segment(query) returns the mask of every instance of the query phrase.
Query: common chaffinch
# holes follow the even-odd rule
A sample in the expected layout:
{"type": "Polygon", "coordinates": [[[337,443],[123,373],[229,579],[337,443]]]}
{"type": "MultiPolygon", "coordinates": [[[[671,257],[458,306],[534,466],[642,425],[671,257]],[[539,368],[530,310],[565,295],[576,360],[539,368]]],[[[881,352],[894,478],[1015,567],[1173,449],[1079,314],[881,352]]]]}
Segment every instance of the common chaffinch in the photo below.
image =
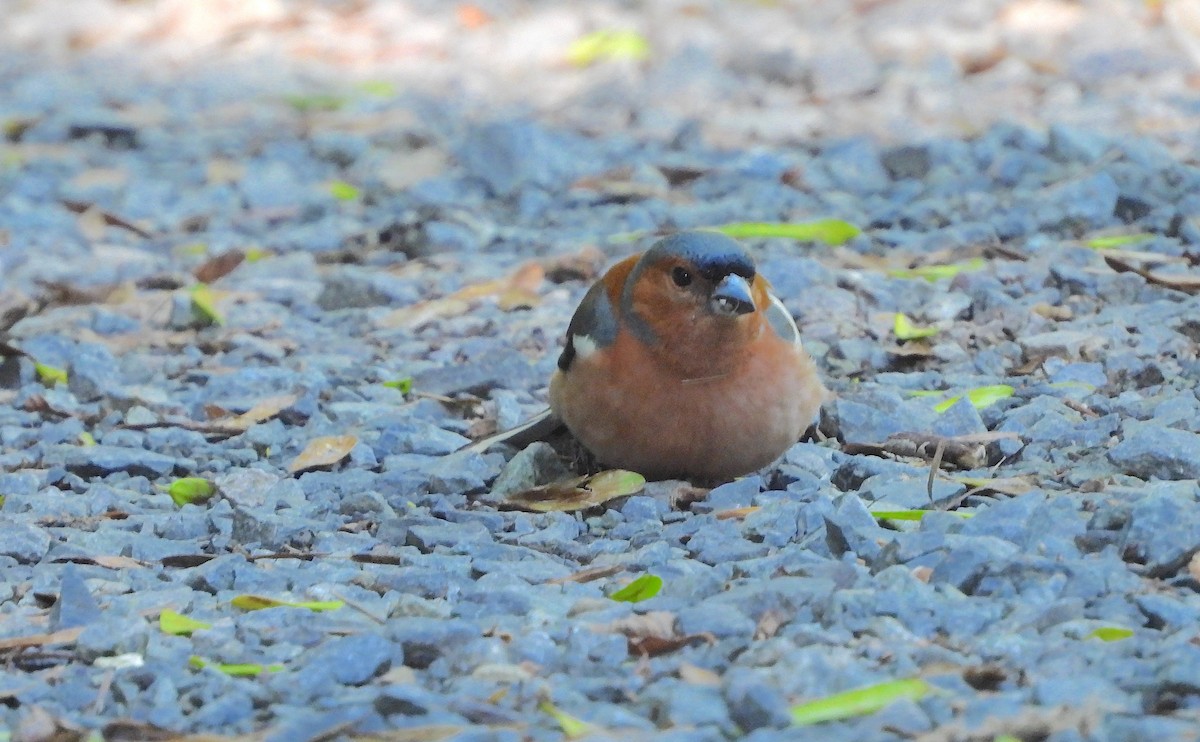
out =
{"type": "Polygon", "coordinates": [[[631,256],[614,265],[587,293],[569,323],[565,343],[550,385],[550,412],[517,429],[480,442],[479,450],[499,440],[534,439],[561,422],[601,464],[636,471],[651,479],[677,477],[698,480],[727,480],[767,466],[800,438],[829,394],[801,343],[797,325],[741,245],[718,232],[681,232],[660,240],[643,254],[631,256]]]}

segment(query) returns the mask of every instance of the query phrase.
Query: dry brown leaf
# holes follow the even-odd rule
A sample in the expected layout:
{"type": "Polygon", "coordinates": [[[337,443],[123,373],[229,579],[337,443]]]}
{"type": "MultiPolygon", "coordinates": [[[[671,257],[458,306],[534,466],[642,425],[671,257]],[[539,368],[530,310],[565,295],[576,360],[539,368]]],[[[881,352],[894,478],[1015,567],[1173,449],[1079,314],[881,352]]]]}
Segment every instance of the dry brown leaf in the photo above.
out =
{"type": "Polygon", "coordinates": [[[74,642],[83,631],[83,627],[74,627],[54,632],[2,639],[0,639],[0,652],[12,649],[22,649],[30,647],[39,647],[60,644],[66,644],[74,642]]]}
{"type": "Polygon", "coordinates": [[[778,632],[780,628],[788,622],[787,616],[783,612],[772,609],[764,612],[758,619],[753,637],[756,640],[764,640],[775,636],[778,632]]]}
{"type": "Polygon", "coordinates": [[[1118,273],[1131,272],[1142,277],[1149,283],[1187,293],[1195,293],[1200,292],[1200,275],[1167,274],[1155,272],[1142,266],[1135,266],[1130,262],[1106,254],[1104,258],[1109,267],[1118,273]]]}
{"type": "Polygon", "coordinates": [[[1073,318],[1073,312],[1069,307],[1058,305],[1053,305],[1043,302],[1039,302],[1031,308],[1033,312],[1045,318],[1060,321],[1065,321],[1073,318]]]}
{"type": "Polygon", "coordinates": [[[948,437],[922,432],[905,432],[893,434],[883,443],[847,443],[843,445],[843,451],[850,454],[881,455],[885,454],[929,460],[935,459],[937,451],[941,446],[940,464],[953,466],[963,469],[975,469],[987,465],[986,444],[1003,439],[1020,439],[1016,433],[994,431],[986,433],[948,437]]]}
{"type": "Polygon", "coordinates": [[[83,742],[88,736],[87,731],[53,715],[39,706],[33,706],[22,718],[12,735],[13,742],[83,742]]]}
{"type": "Polygon", "coordinates": [[[206,164],[206,179],[209,185],[219,185],[239,182],[245,176],[246,168],[244,162],[220,158],[213,158],[206,164]]]}
{"type": "Polygon", "coordinates": [[[621,202],[627,202],[652,198],[667,198],[671,195],[669,190],[659,185],[635,180],[632,168],[620,167],[600,175],[581,178],[571,185],[571,189],[594,191],[607,200],[621,202]]]}
{"type": "MultiPolygon", "coordinates": [[[[395,191],[403,191],[423,181],[441,174],[448,168],[449,160],[444,151],[432,146],[427,146],[419,149],[383,154],[379,169],[379,176],[385,186],[395,191]]],[[[386,121],[384,127],[389,125],[386,121]]]]}
{"type": "MultiPolygon", "coordinates": [[[[352,737],[355,742],[440,742],[460,734],[465,731],[467,727],[443,724],[418,726],[361,734],[356,734],[352,737]]],[[[504,725],[491,725],[489,729],[496,730],[512,728],[504,725]]]]}
{"type": "Polygon", "coordinates": [[[216,555],[204,554],[184,554],[182,555],[173,555],[161,558],[160,562],[164,567],[177,568],[190,568],[202,565],[216,558],[216,555]]]}
{"type": "Polygon", "coordinates": [[[678,674],[681,680],[693,685],[698,685],[716,687],[721,685],[721,678],[719,674],[708,669],[699,667],[687,662],[681,662],[678,670],[678,674]]]}
{"type": "Polygon", "coordinates": [[[435,320],[460,316],[467,313],[472,307],[472,302],[451,296],[443,298],[430,300],[394,310],[379,320],[379,325],[383,328],[409,327],[415,329],[435,320]]]}
{"type": "Polygon", "coordinates": [[[245,252],[235,249],[223,253],[208,260],[196,268],[193,272],[193,276],[200,282],[209,284],[227,275],[241,265],[245,258],[245,252]]]}
{"type": "Polygon", "coordinates": [[[713,635],[706,633],[666,638],[656,637],[628,637],[628,648],[631,653],[649,657],[656,657],[699,642],[715,643],[716,639],[713,635]]]}
{"type": "Polygon", "coordinates": [[[73,558],[65,561],[71,561],[75,563],[90,564],[110,569],[122,569],[145,568],[150,566],[149,563],[128,557],[116,555],[117,556],[102,556],[73,558]]]}
{"type": "Polygon", "coordinates": [[[677,615],[668,611],[650,611],[642,614],[636,614],[615,620],[606,624],[596,624],[591,627],[599,633],[619,633],[629,637],[651,637],[668,638],[676,636],[675,624],[677,615]]]}
{"type": "Polygon", "coordinates": [[[663,611],[652,611],[644,614],[636,614],[605,624],[593,625],[592,629],[602,633],[619,633],[626,636],[630,653],[651,657],[660,655],[700,641],[715,642],[715,638],[709,634],[680,635],[676,633],[675,625],[676,617],[674,613],[663,611]]]}
{"type": "Polygon", "coordinates": [[[585,583],[611,576],[620,573],[624,568],[619,565],[607,565],[609,566],[595,567],[583,570],[558,578],[549,580],[544,584],[565,584],[570,582],[581,583],[585,583]]]}
{"type": "Polygon", "coordinates": [[[69,182],[76,189],[90,189],[98,187],[117,188],[124,186],[129,180],[129,172],[122,168],[108,168],[91,168],[84,170],[73,177],[69,182]]]}
{"type": "Polygon", "coordinates": [[[715,512],[714,517],[719,520],[737,519],[741,519],[752,513],[759,511],[762,507],[758,506],[746,506],[744,507],[729,509],[715,512]]]}
{"type": "Polygon", "coordinates": [[[86,209],[78,214],[76,221],[77,226],[80,232],[88,241],[93,243],[100,242],[104,238],[108,225],[103,213],[99,208],[94,206],[86,209]]]}
{"type": "Polygon", "coordinates": [[[320,437],[310,441],[303,451],[292,461],[288,468],[289,472],[294,474],[335,464],[347,457],[359,440],[353,435],[320,437]]]}
{"type": "Polygon", "coordinates": [[[1031,475],[1024,475],[1015,477],[993,478],[984,480],[969,478],[955,478],[956,481],[966,484],[970,487],[966,495],[971,495],[983,493],[993,493],[1011,496],[1025,495],[1037,487],[1037,480],[1031,475]]]}
{"type": "Polygon", "coordinates": [[[164,742],[168,741],[179,742],[197,742],[196,736],[182,736],[177,733],[152,724],[131,719],[120,719],[107,723],[103,729],[103,736],[104,742],[164,742]]]}
{"type": "Polygon", "coordinates": [[[549,258],[542,262],[546,278],[554,283],[563,283],[569,281],[582,281],[590,283],[598,277],[603,266],[607,259],[603,252],[593,245],[586,245],[575,253],[549,258]]]}
{"type": "Polygon", "coordinates": [[[228,423],[231,427],[246,429],[253,425],[270,420],[292,405],[299,399],[299,395],[293,394],[286,394],[262,399],[249,410],[228,420],[214,422],[228,423]]]}
{"type": "Polygon", "coordinates": [[[900,358],[911,359],[923,359],[930,358],[934,356],[932,345],[926,340],[913,340],[905,342],[903,345],[890,345],[885,347],[885,351],[890,355],[900,358]]]}
{"type": "Polygon", "coordinates": [[[913,576],[921,582],[928,583],[931,578],[933,571],[931,567],[925,566],[919,566],[912,569],[913,576]]]}
{"type": "Polygon", "coordinates": [[[86,218],[97,218],[105,225],[125,229],[144,239],[148,239],[153,236],[150,232],[135,224],[115,214],[101,210],[92,203],[67,199],[59,199],[61,203],[69,210],[77,214],[85,215],[90,211],[94,211],[94,216],[86,218]]]}
{"type": "Polygon", "coordinates": [[[1198,552],[1189,560],[1188,569],[1189,573],[1194,580],[1200,581],[1200,552],[1198,552]]]}
{"type": "Polygon", "coordinates": [[[495,295],[499,307],[505,311],[535,306],[541,302],[539,291],[545,278],[545,271],[537,262],[528,262],[520,266],[509,276],[466,286],[445,297],[429,300],[394,310],[379,321],[382,327],[409,327],[416,328],[434,320],[448,318],[465,314],[480,300],[495,295]]]}
{"type": "Polygon", "coordinates": [[[533,512],[574,511],[600,505],[614,499],[635,494],[645,487],[645,479],[639,473],[622,470],[608,470],[597,474],[577,477],[512,494],[501,504],[501,508],[524,510],[533,512]]]}

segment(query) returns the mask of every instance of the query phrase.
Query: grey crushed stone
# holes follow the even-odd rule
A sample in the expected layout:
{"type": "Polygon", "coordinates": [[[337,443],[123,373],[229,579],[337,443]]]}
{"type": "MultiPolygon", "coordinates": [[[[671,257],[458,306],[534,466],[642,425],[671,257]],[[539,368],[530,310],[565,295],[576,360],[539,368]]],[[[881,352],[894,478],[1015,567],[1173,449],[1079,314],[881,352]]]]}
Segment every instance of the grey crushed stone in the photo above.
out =
{"type": "Polygon", "coordinates": [[[1053,739],[1164,739],[1192,733],[1187,707],[1200,657],[1192,641],[1199,608],[1190,564],[1200,544],[1196,296],[1113,271],[1087,239],[1121,233],[1153,235],[1126,248],[1155,256],[1155,272],[1190,275],[1200,237],[1191,64],[1174,10],[1127,3],[969,3],[932,15],[920,0],[865,4],[600,3],[585,13],[548,2],[485,5],[492,22],[468,30],[443,3],[211,3],[208,15],[186,16],[187,4],[92,2],[94,12],[66,18],[45,1],[16,4],[0,28],[0,263],[3,340],[25,353],[0,359],[0,638],[80,624],[85,630],[45,667],[14,661],[0,670],[0,726],[15,730],[35,706],[89,727],[129,716],[178,732],[267,732],[275,740],[448,723],[462,739],[558,739],[562,732],[541,701],[610,731],[664,739],[773,739],[788,735],[790,704],[925,671],[942,692],[820,728],[822,739],[1025,734],[1053,739]],[[552,271],[533,308],[502,312],[490,296],[457,308],[437,301],[546,257],[609,263],[648,243],[610,240],[627,231],[837,216],[866,230],[839,249],[780,240],[749,240],[838,399],[826,408],[828,441],[799,443],[764,473],[724,485],[690,506],[675,482],[582,514],[528,514],[497,509],[503,495],[564,474],[549,447],[455,454],[485,415],[504,427],[541,407],[561,332],[587,281],[552,271]],[[980,471],[946,472],[927,493],[928,464],[840,451],[906,430],[949,436],[1001,431],[980,471]],[[639,28],[651,40],[652,58],[575,68],[560,61],[571,40],[602,26],[639,28]],[[187,293],[203,260],[233,248],[270,251],[212,282],[226,324],[206,327],[187,293]],[[672,632],[699,638],[647,659],[613,626],[667,612],[672,632]],[[350,434],[359,441],[343,463],[295,477],[287,466],[311,439],[350,434]],[[229,600],[243,593],[348,603],[325,614],[285,607],[242,613],[229,600]],[[210,502],[177,508],[163,489],[177,476],[207,476],[221,489],[210,502]],[[895,277],[889,270],[981,257],[985,267],[933,282],[895,277]],[[925,355],[893,340],[894,312],[939,329],[925,355]],[[1005,383],[1015,395],[981,410],[963,400],[939,414],[932,406],[974,387],[1005,383]],[[664,578],[663,594],[635,606],[607,596],[646,571],[664,578]],[[212,662],[278,663],[283,669],[246,679],[188,666],[193,654],[212,662]],[[280,413],[239,433],[212,424],[286,394],[280,413]],[[932,511],[921,522],[877,521],[870,510],[938,507],[953,501],[970,517],[932,511]],[[184,637],[161,633],[155,619],[167,607],[213,626],[184,637]],[[60,198],[90,201],[151,237],[63,209],[60,198]],[[994,476],[1027,485],[1016,497],[958,482],[994,476]],[[51,389],[37,379],[34,361],[68,371],[68,383],[51,389]],[[283,98],[331,92],[341,100],[325,111],[283,98]],[[1131,628],[1133,637],[1105,644],[1089,636],[1101,627],[1131,628]],[[111,671],[97,661],[131,652],[146,665],[111,671]],[[334,179],[356,185],[362,198],[339,202],[328,192],[334,179]],[[686,680],[696,667],[716,675],[716,686],[686,680]],[[563,579],[591,568],[608,570],[589,582],[563,579]],[[412,377],[415,396],[383,384],[412,377]]]}

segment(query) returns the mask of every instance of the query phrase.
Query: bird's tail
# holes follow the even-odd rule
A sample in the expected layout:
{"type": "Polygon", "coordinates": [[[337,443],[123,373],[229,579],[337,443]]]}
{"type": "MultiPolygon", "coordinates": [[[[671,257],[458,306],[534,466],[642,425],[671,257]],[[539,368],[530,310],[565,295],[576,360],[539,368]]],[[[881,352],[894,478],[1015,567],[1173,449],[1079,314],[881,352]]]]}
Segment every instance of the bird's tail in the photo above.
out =
{"type": "Polygon", "coordinates": [[[563,427],[563,423],[550,409],[546,409],[528,420],[511,429],[488,436],[464,447],[459,450],[468,450],[481,453],[494,445],[502,443],[519,448],[523,448],[533,442],[545,440],[560,431],[563,427]]]}

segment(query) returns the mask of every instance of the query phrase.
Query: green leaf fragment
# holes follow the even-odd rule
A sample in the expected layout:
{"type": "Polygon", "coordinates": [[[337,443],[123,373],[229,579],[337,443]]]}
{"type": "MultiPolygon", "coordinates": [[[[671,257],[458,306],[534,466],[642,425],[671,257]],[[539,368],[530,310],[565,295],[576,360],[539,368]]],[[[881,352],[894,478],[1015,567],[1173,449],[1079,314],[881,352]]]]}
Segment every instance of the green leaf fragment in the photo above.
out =
{"type": "Polygon", "coordinates": [[[1134,636],[1134,630],[1121,627],[1099,627],[1088,634],[1083,638],[1088,639],[1097,639],[1104,642],[1111,642],[1123,640],[1134,636]]]}
{"type": "Polygon", "coordinates": [[[731,223],[710,228],[734,239],[753,238],[786,238],[801,241],[819,242],[835,246],[842,245],[862,233],[858,227],[844,221],[833,219],[827,219],[808,222],[790,223],[752,222],[731,223]]]}
{"type": "Polygon", "coordinates": [[[187,636],[196,631],[211,628],[211,624],[190,618],[172,610],[163,610],[159,617],[159,628],[165,634],[187,636]]]}
{"type": "Polygon", "coordinates": [[[224,317],[216,307],[215,303],[216,299],[211,289],[207,284],[200,283],[193,286],[190,290],[192,312],[196,319],[208,325],[224,325],[224,317]]]}
{"type": "Polygon", "coordinates": [[[361,195],[360,189],[344,181],[336,180],[330,183],[329,188],[331,195],[336,199],[344,201],[350,201],[359,199],[361,195]]]}
{"type": "Polygon", "coordinates": [[[567,739],[576,739],[597,730],[594,726],[575,717],[559,709],[548,700],[542,700],[537,708],[555,719],[567,739]]]}
{"type": "Polygon", "coordinates": [[[934,688],[924,680],[915,678],[887,682],[852,690],[793,706],[791,712],[793,725],[803,726],[852,718],[872,714],[899,700],[906,699],[917,700],[931,693],[934,688]]]}
{"type": "Polygon", "coordinates": [[[413,381],[411,377],[399,379],[382,382],[384,387],[395,389],[404,394],[409,394],[413,388],[413,381]]]}
{"type": "Polygon", "coordinates": [[[303,113],[315,111],[334,111],[344,107],[347,101],[344,97],[330,94],[323,94],[301,95],[287,95],[283,99],[297,111],[303,113]]]}
{"type": "Polygon", "coordinates": [[[61,384],[68,384],[68,375],[66,371],[49,365],[35,362],[34,366],[36,374],[40,382],[45,385],[51,387],[61,384]]]}
{"type": "Polygon", "coordinates": [[[566,55],[568,62],[579,67],[585,67],[605,59],[630,59],[640,61],[650,58],[650,45],[646,38],[634,31],[622,30],[601,30],[586,35],[571,44],[566,55]]]}
{"type": "Polygon", "coordinates": [[[975,258],[964,262],[948,264],[927,265],[909,269],[895,269],[887,271],[887,275],[897,278],[910,279],[922,279],[932,282],[942,279],[952,278],[962,272],[971,272],[983,269],[986,265],[986,261],[982,258],[975,258]]]}
{"type": "Polygon", "coordinates": [[[287,601],[251,594],[238,595],[229,602],[235,607],[249,611],[275,607],[288,607],[305,608],[314,612],[331,611],[341,608],[344,604],[342,600],[322,601],[287,601]]]}
{"type": "Polygon", "coordinates": [[[1009,385],[988,385],[969,390],[966,395],[971,404],[978,409],[985,408],[999,401],[1013,396],[1014,392],[1014,388],[1009,385]]]}
{"type": "Polygon", "coordinates": [[[215,492],[215,486],[206,479],[198,477],[188,477],[175,480],[169,485],[167,492],[177,506],[181,507],[186,504],[202,502],[210,498],[215,492]]]}
{"type": "Polygon", "coordinates": [[[91,447],[97,445],[97,442],[92,434],[88,431],[84,431],[79,434],[78,438],[82,446],[87,447],[91,447]]]}
{"type": "Polygon", "coordinates": [[[898,340],[907,341],[928,338],[935,335],[940,331],[935,327],[924,327],[915,325],[909,317],[902,313],[896,313],[894,317],[893,329],[894,333],[898,340]]]}
{"type": "Polygon", "coordinates": [[[272,256],[270,251],[257,247],[250,247],[245,252],[245,261],[248,263],[254,263],[272,256]]]}
{"type": "Polygon", "coordinates": [[[397,93],[397,88],[393,83],[381,80],[372,80],[359,83],[356,87],[362,92],[371,95],[385,98],[394,97],[397,93]]]}
{"type": "Polygon", "coordinates": [[[180,258],[189,257],[202,257],[207,255],[208,251],[208,245],[202,242],[176,246],[172,251],[175,256],[180,258]]]}
{"type": "Polygon", "coordinates": [[[1120,235],[1103,237],[1099,237],[1088,240],[1084,243],[1087,247],[1098,250],[1111,249],[1141,243],[1154,239],[1157,235],[1150,233],[1136,233],[1138,234],[1120,235]]]}
{"type": "MultiPolygon", "coordinates": [[[[989,385],[969,390],[965,395],[973,406],[978,409],[985,408],[1001,400],[1012,396],[1015,390],[1009,385],[989,385]]],[[[934,406],[934,410],[939,413],[944,413],[960,400],[964,395],[956,395],[934,406]]]]}
{"type": "Polygon", "coordinates": [[[264,666],[256,663],[214,663],[194,655],[189,658],[189,665],[195,669],[213,668],[225,674],[236,677],[253,677],[268,672],[278,672],[283,670],[284,666],[278,663],[264,666]]]}
{"type": "MultiPolygon", "coordinates": [[[[938,511],[922,510],[916,510],[878,511],[869,511],[874,518],[881,520],[914,521],[919,521],[923,519],[927,513],[938,511]]],[[[963,519],[973,517],[973,513],[956,511],[944,511],[963,519]]]]}
{"type": "Polygon", "coordinates": [[[609,597],[614,601],[635,603],[650,599],[658,595],[664,585],[661,577],[651,574],[645,574],[640,576],[614,593],[609,597]]]}

